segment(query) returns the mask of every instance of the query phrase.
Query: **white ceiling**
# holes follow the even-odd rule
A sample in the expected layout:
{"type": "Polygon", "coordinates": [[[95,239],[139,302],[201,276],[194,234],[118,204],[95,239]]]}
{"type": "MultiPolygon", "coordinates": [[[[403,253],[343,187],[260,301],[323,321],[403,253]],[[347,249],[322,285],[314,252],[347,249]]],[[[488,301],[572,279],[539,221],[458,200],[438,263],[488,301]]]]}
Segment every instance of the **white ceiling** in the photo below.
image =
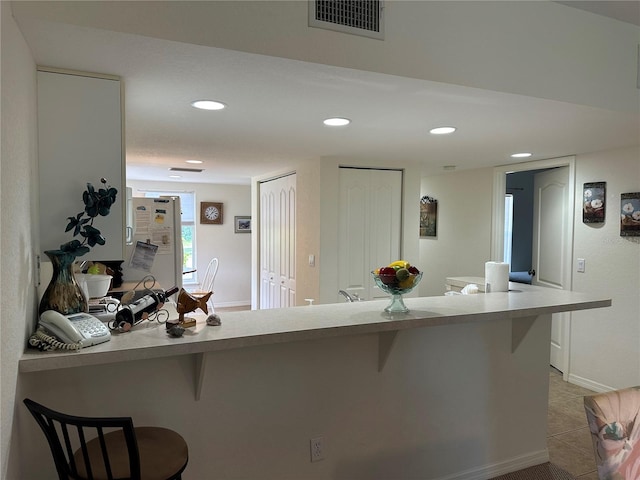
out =
{"type": "Polygon", "coordinates": [[[511,153],[528,150],[538,159],[605,150],[638,143],[637,115],[553,101],[245,53],[23,18],[19,23],[38,64],[121,75],[125,83],[127,177],[134,179],[170,181],[168,167],[188,167],[186,159],[203,160],[203,174],[186,173],[177,181],[249,184],[249,177],[279,170],[301,160],[335,156],[357,159],[420,162],[425,173],[440,172],[445,165],[473,168],[507,164],[511,153]],[[229,105],[224,111],[206,112],[190,108],[191,100],[213,97],[229,105]],[[354,121],[349,127],[333,129],[321,125],[323,118],[342,115],[354,121]],[[435,137],[425,132],[433,126],[452,124],[459,128],[455,135],[435,137]]]}

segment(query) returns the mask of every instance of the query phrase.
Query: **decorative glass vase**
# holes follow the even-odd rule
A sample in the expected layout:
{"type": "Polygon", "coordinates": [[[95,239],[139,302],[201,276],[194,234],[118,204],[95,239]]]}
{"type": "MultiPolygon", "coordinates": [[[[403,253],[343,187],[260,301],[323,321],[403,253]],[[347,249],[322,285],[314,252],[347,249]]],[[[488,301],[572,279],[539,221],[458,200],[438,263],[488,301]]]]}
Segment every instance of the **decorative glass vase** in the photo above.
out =
{"type": "Polygon", "coordinates": [[[384,310],[385,312],[392,313],[407,313],[409,310],[404,303],[401,295],[409,293],[419,284],[423,274],[423,272],[409,275],[409,277],[402,282],[396,282],[394,277],[394,284],[389,280],[387,284],[379,275],[374,272],[371,272],[377,286],[383,291],[391,295],[391,302],[384,310]]]}
{"type": "Polygon", "coordinates": [[[82,312],[86,312],[88,308],[87,300],[82,290],[74,277],[73,268],[73,264],[76,258],[74,254],[58,250],[50,250],[44,252],[51,261],[53,269],[51,281],[44,293],[39,305],[39,314],[47,310],[54,310],[64,315],[82,312]]]}

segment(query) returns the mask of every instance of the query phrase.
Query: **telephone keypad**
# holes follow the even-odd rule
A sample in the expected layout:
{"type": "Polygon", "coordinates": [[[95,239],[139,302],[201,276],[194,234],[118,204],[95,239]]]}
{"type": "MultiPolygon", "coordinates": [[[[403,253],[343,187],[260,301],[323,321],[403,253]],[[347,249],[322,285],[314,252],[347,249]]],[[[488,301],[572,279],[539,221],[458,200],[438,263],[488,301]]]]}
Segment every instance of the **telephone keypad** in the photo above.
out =
{"type": "Polygon", "coordinates": [[[85,316],[81,316],[80,318],[73,320],[74,325],[81,333],[85,338],[90,337],[101,337],[107,335],[109,332],[108,328],[102,322],[98,321],[96,322],[94,317],[85,316]]]}

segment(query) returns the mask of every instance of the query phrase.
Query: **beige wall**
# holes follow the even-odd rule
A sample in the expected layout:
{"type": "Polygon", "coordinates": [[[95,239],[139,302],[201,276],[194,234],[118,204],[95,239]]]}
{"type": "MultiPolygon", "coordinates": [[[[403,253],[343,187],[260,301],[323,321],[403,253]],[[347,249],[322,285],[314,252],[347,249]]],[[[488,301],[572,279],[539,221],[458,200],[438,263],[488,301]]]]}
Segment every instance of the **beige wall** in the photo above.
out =
{"type": "Polygon", "coordinates": [[[573,312],[571,319],[570,381],[598,390],[639,385],[640,378],[640,237],[620,237],[620,193],[640,192],[640,149],[632,148],[577,156],[576,165],[576,201],[575,214],[573,288],[577,291],[600,294],[604,292],[614,300],[611,308],[595,311],[573,312]],[[606,222],[600,225],[582,223],[581,197],[583,183],[596,181],[607,181],[606,222]],[[584,273],[576,273],[575,258],[585,258],[586,268],[584,273]]]}
{"type": "Polygon", "coordinates": [[[35,99],[36,83],[35,63],[27,46],[12,17],[8,2],[0,2],[1,31],[1,73],[1,125],[0,216],[1,246],[0,289],[0,337],[2,344],[0,358],[1,371],[0,384],[0,478],[19,478],[15,470],[19,465],[9,460],[10,454],[18,454],[14,434],[17,426],[14,422],[14,402],[22,400],[19,396],[17,365],[28,335],[35,325],[36,296],[34,272],[37,233],[32,226],[37,224],[38,193],[35,189],[37,170],[36,103],[35,99]]]}
{"type": "Polygon", "coordinates": [[[454,276],[477,276],[484,277],[484,265],[486,261],[497,260],[490,258],[491,246],[491,230],[493,169],[481,169],[456,172],[435,176],[422,177],[421,196],[427,195],[438,200],[437,224],[437,236],[420,238],[420,266],[424,273],[420,288],[420,294],[424,296],[444,294],[446,278],[454,276]]]}
{"type": "MultiPolygon", "coordinates": [[[[127,180],[127,186],[133,187],[133,197],[145,196],[140,190],[157,190],[166,191],[178,190],[195,192],[196,201],[196,224],[197,274],[201,281],[211,258],[218,257],[220,262],[214,286],[213,303],[217,307],[227,306],[250,305],[251,299],[250,273],[251,269],[251,238],[253,234],[236,234],[234,228],[234,216],[251,215],[251,190],[249,186],[237,185],[224,185],[177,182],[156,182],[136,180],[127,180]],[[203,225],[199,223],[201,201],[223,202],[223,225],[203,225]]],[[[196,285],[184,285],[187,289],[196,288],[196,285]]]]}

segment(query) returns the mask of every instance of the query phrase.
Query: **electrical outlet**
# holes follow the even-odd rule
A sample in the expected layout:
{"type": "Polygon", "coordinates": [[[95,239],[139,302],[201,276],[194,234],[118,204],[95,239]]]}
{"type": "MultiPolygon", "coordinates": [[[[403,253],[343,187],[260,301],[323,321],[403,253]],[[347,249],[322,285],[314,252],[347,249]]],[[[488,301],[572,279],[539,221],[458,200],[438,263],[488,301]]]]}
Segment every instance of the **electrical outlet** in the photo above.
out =
{"type": "Polygon", "coordinates": [[[311,462],[316,462],[324,459],[324,438],[321,436],[310,439],[310,456],[311,462]]]}

